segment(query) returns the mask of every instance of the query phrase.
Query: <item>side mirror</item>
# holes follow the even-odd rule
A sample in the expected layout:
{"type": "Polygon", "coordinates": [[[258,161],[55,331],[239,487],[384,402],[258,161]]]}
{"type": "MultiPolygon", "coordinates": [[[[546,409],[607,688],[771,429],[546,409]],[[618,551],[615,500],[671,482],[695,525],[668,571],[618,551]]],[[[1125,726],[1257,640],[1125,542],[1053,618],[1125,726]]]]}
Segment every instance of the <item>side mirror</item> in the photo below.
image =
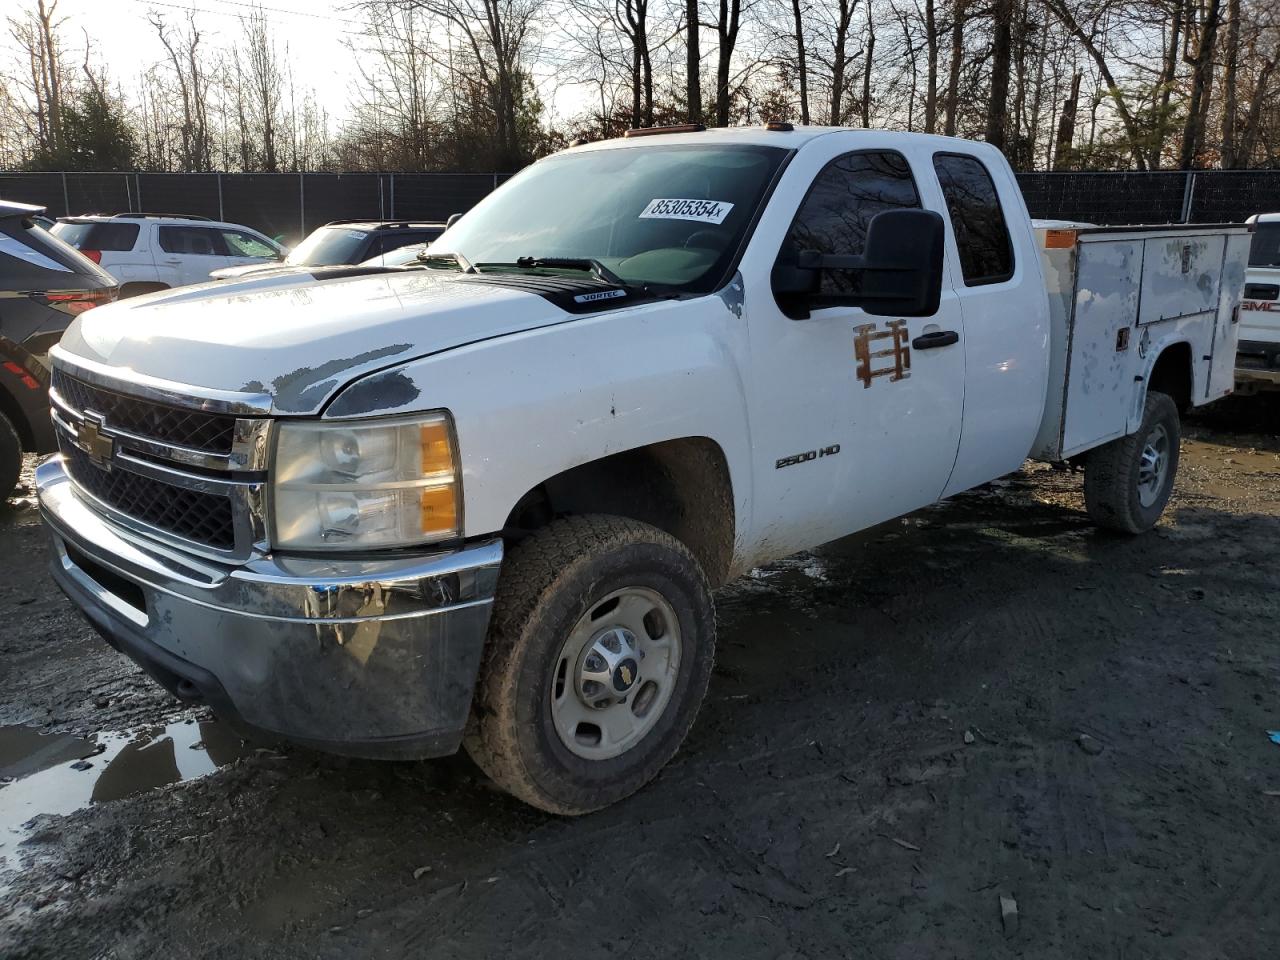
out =
{"type": "Polygon", "coordinates": [[[446,222],[446,229],[450,228],[464,215],[461,213],[454,213],[449,216],[446,222]]]}
{"type": "Polygon", "coordinates": [[[873,217],[868,226],[864,253],[859,256],[826,255],[813,250],[800,251],[793,265],[776,264],[773,273],[773,289],[780,305],[789,317],[805,319],[813,307],[836,305],[856,306],[873,316],[929,316],[936,313],[940,301],[945,230],[941,215],[931,210],[909,209],[884,211],[873,217]],[[831,275],[831,282],[823,283],[824,274],[831,275]]]}

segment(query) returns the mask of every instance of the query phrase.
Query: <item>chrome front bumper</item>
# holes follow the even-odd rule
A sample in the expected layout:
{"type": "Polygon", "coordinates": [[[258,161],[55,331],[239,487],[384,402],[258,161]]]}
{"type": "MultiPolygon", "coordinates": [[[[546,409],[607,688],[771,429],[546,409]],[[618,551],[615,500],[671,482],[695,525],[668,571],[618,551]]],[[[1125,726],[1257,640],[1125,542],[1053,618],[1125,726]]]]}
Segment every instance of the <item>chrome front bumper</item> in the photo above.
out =
{"type": "Polygon", "coordinates": [[[492,540],[452,552],[385,559],[260,558],[236,567],[220,564],[150,540],[110,522],[86,504],[64,470],[59,456],[37,467],[36,482],[41,512],[53,541],[53,577],[102,635],[183,700],[208,703],[221,717],[249,732],[284,738],[327,751],[359,756],[405,758],[442,755],[456,751],[468,716],[502,556],[502,541],[492,540]]]}

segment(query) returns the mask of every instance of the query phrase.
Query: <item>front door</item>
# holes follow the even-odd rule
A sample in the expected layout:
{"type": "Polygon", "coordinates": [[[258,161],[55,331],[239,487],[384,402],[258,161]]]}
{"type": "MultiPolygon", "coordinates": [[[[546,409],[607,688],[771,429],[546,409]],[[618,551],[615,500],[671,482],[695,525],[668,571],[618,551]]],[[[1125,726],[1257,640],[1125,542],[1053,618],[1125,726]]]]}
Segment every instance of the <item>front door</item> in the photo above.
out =
{"type": "MultiPolygon", "coordinates": [[[[872,316],[853,306],[815,308],[807,320],[787,317],[773,295],[757,241],[768,241],[763,231],[773,229],[772,258],[784,262],[802,249],[840,255],[862,254],[868,223],[880,211],[939,204],[934,180],[914,176],[909,158],[896,148],[840,150],[842,135],[829,137],[826,152],[804,150],[786,173],[811,186],[786,223],[761,223],[750,253],[758,258],[752,267],[744,258],[753,385],[750,391],[755,484],[753,525],[759,558],[785,555],[898,516],[939,499],[953,466],[961,435],[965,363],[961,306],[945,276],[938,313],[922,318],[872,316]]],[[[823,276],[824,293],[842,293],[857,279],[847,274],[823,276]]],[[[860,147],[875,138],[863,133],[856,138],[860,147]]]]}

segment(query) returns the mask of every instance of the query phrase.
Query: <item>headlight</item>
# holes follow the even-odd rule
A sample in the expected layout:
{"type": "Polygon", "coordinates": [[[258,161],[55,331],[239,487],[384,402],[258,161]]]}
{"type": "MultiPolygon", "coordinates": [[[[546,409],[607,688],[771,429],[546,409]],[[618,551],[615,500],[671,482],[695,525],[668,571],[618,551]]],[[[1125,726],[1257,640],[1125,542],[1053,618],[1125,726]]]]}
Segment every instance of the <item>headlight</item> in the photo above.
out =
{"type": "Polygon", "coordinates": [[[363,422],[281,422],[277,430],[271,488],[274,547],[311,550],[399,547],[459,537],[461,505],[456,452],[449,420],[443,412],[414,418],[363,422]]]}

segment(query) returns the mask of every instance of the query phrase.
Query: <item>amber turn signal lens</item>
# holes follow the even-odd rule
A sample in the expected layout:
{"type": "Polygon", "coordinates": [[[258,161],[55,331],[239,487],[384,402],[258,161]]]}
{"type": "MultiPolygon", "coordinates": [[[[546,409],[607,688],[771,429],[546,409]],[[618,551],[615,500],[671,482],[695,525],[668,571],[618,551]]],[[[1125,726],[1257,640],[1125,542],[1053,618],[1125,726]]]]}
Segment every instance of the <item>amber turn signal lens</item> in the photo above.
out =
{"type": "Polygon", "coordinates": [[[420,494],[420,521],[423,534],[451,534],[457,531],[457,517],[456,488],[452,483],[446,486],[424,488],[420,494]]]}
{"type": "Polygon", "coordinates": [[[423,477],[439,473],[453,473],[454,467],[447,425],[443,420],[429,423],[423,424],[420,429],[421,469],[423,477]]]}

